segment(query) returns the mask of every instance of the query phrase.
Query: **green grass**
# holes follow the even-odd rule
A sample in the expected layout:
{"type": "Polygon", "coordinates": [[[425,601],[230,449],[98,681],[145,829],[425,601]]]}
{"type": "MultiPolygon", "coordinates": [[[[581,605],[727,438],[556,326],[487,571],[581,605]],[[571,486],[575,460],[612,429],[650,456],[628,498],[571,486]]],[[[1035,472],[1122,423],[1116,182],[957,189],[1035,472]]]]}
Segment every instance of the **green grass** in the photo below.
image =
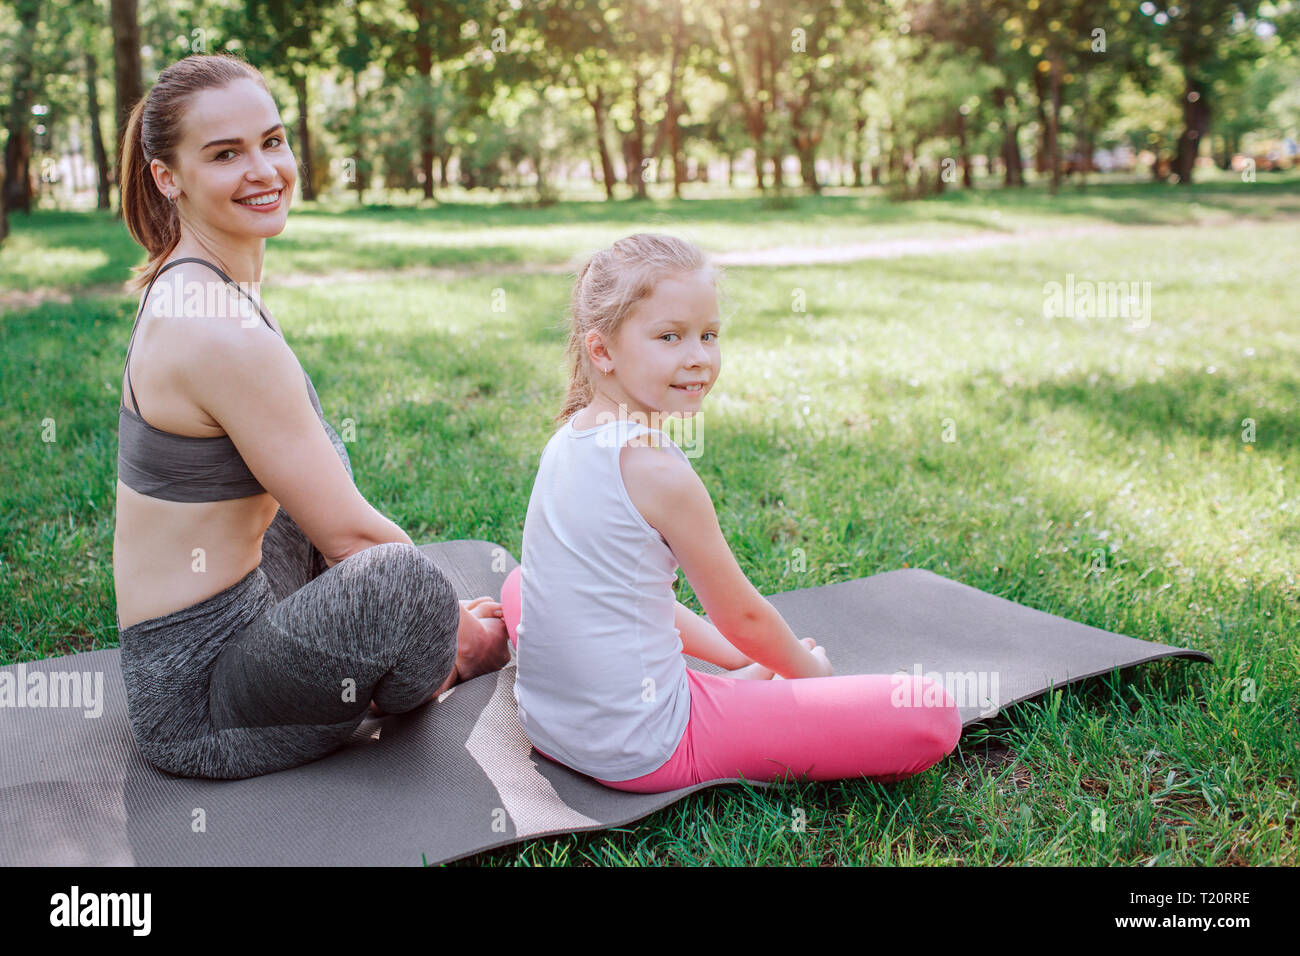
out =
{"type": "MultiPolygon", "coordinates": [[[[938,198],[916,203],[889,203],[878,188],[813,196],[718,198],[634,201],[573,201],[535,210],[524,203],[463,200],[386,207],[360,207],[347,200],[296,204],[285,232],[267,245],[267,280],[291,273],[328,275],[339,270],[560,265],[629,233],[670,228],[710,249],[746,250],[771,246],[821,246],[915,238],[1011,234],[1065,228],[1114,225],[1193,225],[1236,217],[1279,219],[1300,216],[1300,173],[1266,174],[1253,184],[1219,177],[1187,187],[1124,183],[1065,188],[1054,200],[1040,184],[1020,190],[953,190],[938,198]]],[[[14,236],[4,245],[0,292],[55,286],[71,291],[120,283],[144,257],[121,224],[108,213],[43,211],[13,217],[14,236]]]]}
{"type": "MultiPolygon", "coordinates": [[[[267,299],[316,385],[328,419],[359,422],[351,455],[360,492],[417,540],[490,538],[518,555],[528,494],[563,386],[565,276],[526,270],[648,225],[694,236],[714,250],[972,233],[1009,220],[1019,232],[1097,223],[1175,226],[831,266],[730,268],[722,374],[703,411],[704,454],[694,460],[741,566],[764,594],[917,566],[1035,608],[1130,636],[1209,651],[1214,665],[1165,660],[1083,683],[1014,707],[965,735],[956,754],[900,784],[850,781],[759,790],[732,786],[700,792],[627,828],[530,841],[469,859],[476,864],[772,863],[1295,864],[1300,667],[1295,556],[1299,542],[1300,336],[1289,306],[1300,249],[1296,181],[1194,187],[1108,186],[1060,197],[990,191],[898,206],[870,197],[798,199],[793,208],[763,210],[757,200],[636,203],[295,213],[290,237],[269,244],[267,299]],[[1151,282],[1151,327],[1136,329],[1120,318],[1043,318],[1044,283],[1076,280],[1151,282]],[[277,273],[359,267],[435,264],[473,265],[473,274],[446,280],[412,277],[275,287],[277,273]],[[1205,208],[1256,221],[1199,225],[1205,208]],[[804,290],[807,312],[790,311],[795,289],[804,290]],[[494,289],[505,289],[505,311],[493,311],[494,289]],[[1254,420],[1254,442],[1243,441],[1243,419],[1254,420]]],[[[134,307],[125,296],[82,296],[5,314],[1,426],[10,437],[0,498],[0,661],[28,660],[116,645],[111,560],[119,378],[134,307]],[[44,420],[53,419],[58,441],[42,441],[44,420]]],[[[76,290],[121,277],[135,253],[101,216],[39,213],[15,235],[17,256],[48,265],[44,282],[76,290]],[[54,264],[97,250],[106,258],[80,267],[54,264]]],[[[684,579],[680,597],[700,609],[684,579]]]]}

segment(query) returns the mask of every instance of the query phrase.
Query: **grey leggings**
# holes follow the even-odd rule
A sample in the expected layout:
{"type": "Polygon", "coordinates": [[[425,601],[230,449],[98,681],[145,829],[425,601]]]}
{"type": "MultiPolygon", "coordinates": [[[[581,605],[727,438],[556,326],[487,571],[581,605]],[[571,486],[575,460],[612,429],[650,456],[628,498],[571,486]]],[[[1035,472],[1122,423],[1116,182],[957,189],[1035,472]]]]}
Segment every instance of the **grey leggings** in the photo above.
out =
{"type": "Polygon", "coordinates": [[[450,673],[455,659],[460,607],[454,588],[430,557],[411,545],[392,543],[370,547],[327,569],[322,556],[282,508],[264,535],[262,564],[234,585],[193,606],[120,629],[121,661],[132,733],[145,760],[160,770],[186,777],[239,779],[302,765],[326,755],[344,744],[367,714],[371,698],[387,713],[401,713],[425,704],[450,673]]]}

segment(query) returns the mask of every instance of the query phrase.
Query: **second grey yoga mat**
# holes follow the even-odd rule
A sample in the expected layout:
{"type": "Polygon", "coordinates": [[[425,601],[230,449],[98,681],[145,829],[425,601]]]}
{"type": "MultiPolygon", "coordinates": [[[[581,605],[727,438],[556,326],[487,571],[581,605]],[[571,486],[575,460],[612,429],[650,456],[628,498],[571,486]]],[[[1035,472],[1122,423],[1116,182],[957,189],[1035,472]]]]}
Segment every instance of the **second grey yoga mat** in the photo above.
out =
{"type": "MultiPolygon", "coordinates": [[[[638,795],[611,790],[536,755],[518,722],[512,691],[514,665],[463,684],[417,712],[364,721],[346,748],[309,765],[243,781],[205,781],[174,777],[151,768],[138,754],[130,731],[116,648],[0,668],[0,680],[32,682],[32,675],[87,675],[103,688],[97,717],[83,707],[0,707],[0,865],[412,865],[445,862],[532,837],[626,825],[717,781],[662,794],[638,795]]],[[[958,698],[966,726],[1003,707],[1089,676],[1171,655],[1210,660],[1203,652],[1130,638],[1031,609],[921,569],[904,569],[855,580],[768,596],[795,632],[824,644],[837,673],[926,673],[940,676],[958,698]]],[[[518,563],[505,549],[488,541],[455,541],[421,546],[446,572],[463,600],[485,594],[497,599],[505,577],[518,563]]],[[[689,659],[690,666],[717,673],[714,665],[689,659]]]]}

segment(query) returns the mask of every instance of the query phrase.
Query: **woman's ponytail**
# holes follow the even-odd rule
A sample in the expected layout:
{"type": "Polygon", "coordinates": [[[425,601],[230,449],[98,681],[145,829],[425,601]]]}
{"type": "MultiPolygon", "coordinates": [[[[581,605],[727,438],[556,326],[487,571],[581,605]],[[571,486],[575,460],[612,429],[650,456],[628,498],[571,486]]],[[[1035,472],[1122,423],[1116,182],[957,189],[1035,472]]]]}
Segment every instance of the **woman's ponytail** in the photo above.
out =
{"type": "Polygon", "coordinates": [[[144,265],[132,268],[136,275],[126,283],[129,290],[138,291],[152,280],[162,263],[174,249],[180,239],[179,216],[175,206],[162,195],[153,179],[150,163],[146,158],[143,137],[143,115],[148,99],[142,98],[131,110],[124,138],[121,175],[121,199],[123,218],[131,237],[147,251],[150,260],[144,265]]]}

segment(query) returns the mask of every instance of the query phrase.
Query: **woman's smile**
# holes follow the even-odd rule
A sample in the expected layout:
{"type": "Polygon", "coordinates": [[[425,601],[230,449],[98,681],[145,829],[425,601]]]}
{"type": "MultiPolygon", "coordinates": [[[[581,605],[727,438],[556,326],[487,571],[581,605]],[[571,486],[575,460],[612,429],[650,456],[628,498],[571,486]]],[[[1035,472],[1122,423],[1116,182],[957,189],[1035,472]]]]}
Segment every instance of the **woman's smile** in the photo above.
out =
{"type": "Polygon", "coordinates": [[[246,207],[260,211],[271,211],[279,208],[283,188],[278,188],[236,199],[234,201],[246,207]]]}

